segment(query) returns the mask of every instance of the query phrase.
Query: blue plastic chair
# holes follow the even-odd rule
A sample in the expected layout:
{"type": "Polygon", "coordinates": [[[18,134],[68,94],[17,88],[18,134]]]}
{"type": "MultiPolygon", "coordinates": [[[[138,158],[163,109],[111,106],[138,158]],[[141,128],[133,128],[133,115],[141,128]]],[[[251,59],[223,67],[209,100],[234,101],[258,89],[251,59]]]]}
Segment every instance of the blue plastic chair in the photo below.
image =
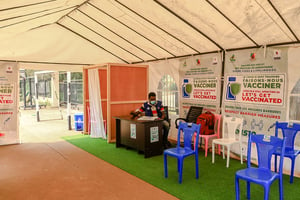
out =
{"type": "Polygon", "coordinates": [[[278,138],[274,136],[256,135],[250,134],[248,142],[247,159],[247,168],[237,171],[235,177],[235,182],[236,200],[240,200],[239,183],[240,179],[247,181],[247,199],[250,199],[250,183],[252,182],[264,186],[264,200],[267,200],[269,197],[269,192],[271,184],[278,178],[279,184],[279,190],[280,200],[284,199],[283,198],[283,178],[282,180],[283,155],[285,147],[285,139],[278,138]],[[271,171],[271,160],[273,153],[279,148],[281,148],[279,171],[278,173],[271,171]],[[256,146],[257,152],[258,167],[251,167],[251,147],[253,142],[256,146]]]}
{"type": "MultiPolygon", "coordinates": [[[[300,154],[300,150],[295,150],[294,148],[295,138],[298,132],[300,132],[300,124],[293,123],[293,125],[289,126],[288,122],[276,122],[275,125],[275,136],[278,137],[279,129],[281,129],[282,134],[283,135],[281,136],[286,138],[286,147],[284,153],[284,157],[287,157],[291,159],[291,164],[290,179],[290,183],[293,183],[294,171],[295,160],[298,155],[300,154]]],[[[275,156],[275,171],[277,171],[277,156],[275,156]]],[[[281,150],[279,148],[275,153],[275,155],[280,155],[281,150]]]]}
{"type": "Polygon", "coordinates": [[[168,176],[167,156],[171,156],[177,158],[177,168],[179,175],[179,183],[182,183],[182,181],[183,161],[185,157],[194,155],[195,157],[196,179],[200,178],[199,177],[198,155],[198,143],[199,139],[200,127],[202,125],[198,125],[193,123],[184,123],[180,122],[178,129],[177,146],[176,148],[172,148],[164,150],[164,168],[165,178],[169,177],[168,176]],[[184,143],[184,147],[181,147],[180,144],[181,134],[183,134],[184,143]],[[194,137],[194,133],[196,133],[195,147],[193,150],[194,144],[193,146],[192,141],[194,137]]]}

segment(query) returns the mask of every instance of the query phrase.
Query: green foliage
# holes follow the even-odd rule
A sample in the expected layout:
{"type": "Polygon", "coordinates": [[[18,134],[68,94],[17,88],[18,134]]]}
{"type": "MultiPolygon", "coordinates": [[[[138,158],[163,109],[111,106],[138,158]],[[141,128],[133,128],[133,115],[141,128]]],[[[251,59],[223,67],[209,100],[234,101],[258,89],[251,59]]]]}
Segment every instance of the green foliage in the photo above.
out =
{"type": "MultiPolygon", "coordinates": [[[[82,80],[82,72],[71,72],[71,80],[82,80]]],[[[60,73],[59,76],[59,80],[60,82],[67,81],[67,72],[62,72],[64,73],[60,73]]]]}

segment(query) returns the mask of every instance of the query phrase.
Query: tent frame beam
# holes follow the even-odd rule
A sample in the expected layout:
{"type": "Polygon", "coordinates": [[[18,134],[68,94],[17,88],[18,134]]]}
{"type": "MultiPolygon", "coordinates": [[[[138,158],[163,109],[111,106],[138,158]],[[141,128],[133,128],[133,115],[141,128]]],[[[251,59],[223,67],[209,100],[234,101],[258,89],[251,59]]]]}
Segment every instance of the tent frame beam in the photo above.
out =
{"type": "MultiPolygon", "coordinates": [[[[238,48],[226,49],[226,52],[233,51],[241,50],[252,49],[264,47],[271,47],[276,46],[291,45],[300,44],[300,41],[293,41],[295,42],[278,43],[270,44],[266,45],[254,46],[244,47],[238,48]]],[[[131,64],[138,64],[146,62],[151,62],[163,60],[174,59],[187,57],[192,56],[204,55],[206,54],[219,53],[224,51],[225,53],[225,50],[221,50],[223,51],[217,51],[205,52],[197,54],[193,54],[171,57],[165,58],[161,58],[153,60],[149,60],[142,62],[134,62],[131,64]]]]}
{"type": "MultiPolygon", "coordinates": [[[[133,46],[150,56],[156,59],[158,58],[154,56],[148,52],[136,45],[131,42],[122,36],[112,30],[89,15],[87,14],[83,11],[79,9],[77,11],[81,13],[87,17],[92,20],[96,23],[98,24],[107,30],[119,37],[133,46]]],[[[143,60],[145,59],[140,59],[143,60]]]]}
{"type": "Polygon", "coordinates": [[[82,6],[86,4],[89,0],[87,0],[85,1],[80,4],[76,6],[75,7],[75,8],[66,14],[61,17],[57,20],[57,23],[61,21],[64,17],[69,16],[69,14],[70,14],[77,10],[82,6]]]}
{"type": "Polygon", "coordinates": [[[0,61],[5,62],[12,62],[25,63],[40,64],[46,64],[61,65],[78,65],[83,66],[94,65],[94,64],[78,63],[66,63],[54,62],[38,61],[32,61],[16,60],[18,61],[14,60],[0,60],[0,61]]]}
{"type": "Polygon", "coordinates": [[[224,48],[219,44],[207,35],[201,31],[193,25],[183,18],[173,11],[163,4],[157,0],[154,0],[154,2],[155,2],[163,8],[172,14],[185,23],[196,31],[200,34],[206,38],[211,42],[217,46],[220,50],[224,50],[224,48]]]}
{"type": "Polygon", "coordinates": [[[10,8],[0,9],[0,12],[11,10],[22,8],[27,7],[33,6],[41,4],[50,3],[50,2],[59,1],[57,0],[49,0],[47,1],[34,3],[20,6],[12,7],[10,8]]]}
{"type": "Polygon", "coordinates": [[[113,19],[127,28],[135,33],[148,41],[161,49],[169,54],[173,56],[177,56],[176,55],[172,53],[155,42],[144,36],[144,35],[130,27],[124,23],[114,17],[101,9],[89,2],[87,3],[99,11],[113,19]]]}
{"type": "Polygon", "coordinates": [[[0,27],[0,29],[9,27],[15,25],[26,22],[41,18],[46,16],[54,14],[65,11],[66,10],[71,9],[77,6],[72,6],[67,8],[66,8],[52,12],[44,14],[39,16],[24,20],[20,21],[10,24],[8,24],[4,26],[0,27]]]}
{"type": "Polygon", "coordinates": [[[203,55],[208,54],[216,53],[220,53],[222,51],[209,51],[211,52],[206,52],[194,54],[190,54],[179,56],[170,57],[164,58],[160,58],[151,60],[147,60],[142,62],[134,62],[131,64],[138,64],[146,62],[153,62],[155,61],[166,60],[179,58],[183,58],[191,56],[203,55]]]}
{"type": "Polygon", "coordinates": [[[102,35],[96,31],[92,29],[86,25],[85,25],[81,22],[77,20],[70,16],[67,16],[71,19],[82,26],[86,28],[92,32],[96,34],[102,38],[108,41],[114,45],[125,51],[135,57],[141,60],[142,62],[143,60],[143,59],[134,54],[123,47],[114,42],[108,38],[102,35]]]}
{"type": "Polygon", "coordinates": [[[55,24],[57,24],[62,27],[68,30],[76,35],[89,42],[93,44],[103,50],[107,52],[112,55],[121,60],[125,63],[129,64],[130,63],[116,55],[108,50],[101,46],[89,39],[78,33],[62,24],[58,22],[55,24]]]}
{"type": "Polygon", "coordinates": [[[34,12],[21,15],[16,16],[3,19],[0,20],[0,22],[6,21],[19,18],[25,17],[33,15],[42,13],[58,9],[59,8],[61,8],[61,5],[60,7],[56,7],[48,9],[42,10],[43,11],[38,11],[34,12]]]}
{"type": "Polygon", "coordinates": [[[253,43],[258,47],[260,45],[258,44],[247,34],[240,28],[228,17],[220,10],[212,3],[208,0],[205,1],[210,4],[211,8],[212,7],[218,12],[226,19],[236,28],[243,34],[253,43]]]}
{"type": "Polygon", "coordinates": [[[234,51],[239,50],[250,49],[254,48],[267,47],[279,46],[286,45],[300,44],[300,41],[291,41],[293,42],[289,42],[277,43],[264,45],[254,46],[245,47],[237,48],[226,49],[226,51],[234,51]]]}
{"type": "Polygon", "coordinates": [[[194,51],[198,53],[200,53],[199,51],[183,41],[167,31],[156,24],[148,19],[144,17],[138,13],[127,6],[121,3],[121,2],[117,0],[114,2],[116,2],[130,11],[141,18],[157,28],[173,38],[183,44],[188,47],[194,51]]]}
{"type": "Polygon", "coordinates": [[[286,25],[289,30],[293,35],[298,42],[299,42],[299,38],[297,36],[288,24],[283,17],[279,12],[272,2],[270,1],[272,0],[268,0],[269,3],[280,18],[285,25],[286,25]]]}

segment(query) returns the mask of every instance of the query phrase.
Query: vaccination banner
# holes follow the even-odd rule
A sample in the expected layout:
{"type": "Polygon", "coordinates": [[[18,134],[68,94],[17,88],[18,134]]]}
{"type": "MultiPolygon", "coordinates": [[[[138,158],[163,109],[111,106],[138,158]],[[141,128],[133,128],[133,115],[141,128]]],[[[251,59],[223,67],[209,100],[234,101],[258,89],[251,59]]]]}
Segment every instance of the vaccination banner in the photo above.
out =
{"type": "Polygon", "coordinates": [[[0,82],[0,107],[5,106],[13,107],[15,104],[16,103],[15,98],[16,97],[15,92],[15,85],[14,83],[0,82]]]}
{"type": "Polygon", "coordinates": [[[0,138],[0,145],[7,144],[12,144],[19,143],[19,134],[18,103],[18,76],[19,72],[17,63],[13,62],[0,62],[0,132],[2,136],[0,138]]]}
{"type": "Polygon", "coordinates": [[[188,111],[191,106],[197,106],[205,108],[203,111],[210,111],[214,113],[220,113],[220,95],[222,64],[222,59],[221,54],[215,53],[211,54],[197,56],[193,56],[186,58],[180,60],[180,81],[181,85],[180,100],[180,117],[186,117],[188,111]]]}
{"type": "Polygon", "coordinates": [[[210,101],[216,102],[217,98],[217,79],[215,78],[186,78],[183,80],[182,91],[182,97],[185,98],[203,101],[210,101]]]}
{"type": "Polygon", "coordinates": [[[241,117],[244,119],[243,132],[243,141],[247,141],[249,132],[260,133],[270,135],[274,135],[274,129],[272,125],[277,121],[283,121],[286,119],[287,93],[286,89],[287,73],[287,49],[283,48],[282,49],[270,48],[265,49],[261,48],[255,49],[244,50],[227,53],[225,61],[225,67],[222,114],[225,115],[241,117]]]}
{"type": "Polygon", "coordinates": [[[227,102],[246,103],[260,105],[275,105],[273,106],[281,105],[282,107],[284,100],[284,91],[285,83],[284,85],[285,78],[285,74],[271,74],[273,75],[265,74],[261,74],[261,75],[227,76],[226,95],[225,101],[227,102]]]}

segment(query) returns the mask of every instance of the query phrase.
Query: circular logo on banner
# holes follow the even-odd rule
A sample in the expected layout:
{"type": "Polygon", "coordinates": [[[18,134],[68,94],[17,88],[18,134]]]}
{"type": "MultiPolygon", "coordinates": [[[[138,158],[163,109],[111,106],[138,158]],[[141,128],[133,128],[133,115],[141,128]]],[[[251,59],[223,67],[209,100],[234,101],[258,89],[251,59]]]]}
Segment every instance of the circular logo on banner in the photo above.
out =
{"type": "Polygon", "coordinates": [[[6,71],[8,73],[12,73],[13,72],[13,68],[11,66],[7,66],[6,71]]]}

